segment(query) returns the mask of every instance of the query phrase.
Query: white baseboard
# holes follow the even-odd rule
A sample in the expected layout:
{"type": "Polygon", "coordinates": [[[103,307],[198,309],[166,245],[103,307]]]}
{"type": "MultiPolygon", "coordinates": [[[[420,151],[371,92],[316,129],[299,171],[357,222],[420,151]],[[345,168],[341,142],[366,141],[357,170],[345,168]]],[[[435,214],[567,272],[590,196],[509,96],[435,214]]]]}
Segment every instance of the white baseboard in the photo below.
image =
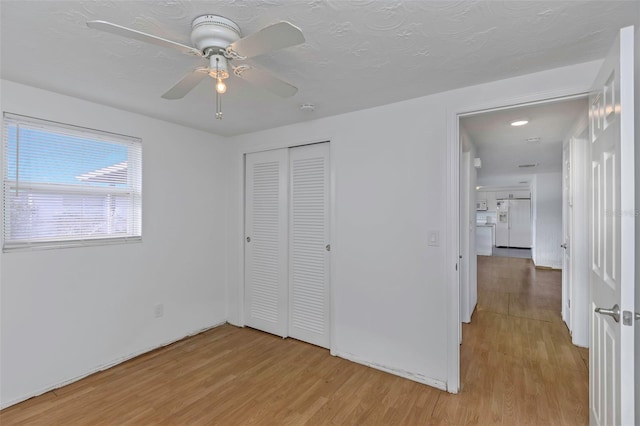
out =
{"type": "Polygon", "coordinates": [[[445,391],[447,390],[446,382],[427,377],[420,373],[414,373],[400,369],[389,367],[365,360],[352,354],[336,351],[331,354],[356,363],[389,373],[398,376],[420,383],[445,391]]]}

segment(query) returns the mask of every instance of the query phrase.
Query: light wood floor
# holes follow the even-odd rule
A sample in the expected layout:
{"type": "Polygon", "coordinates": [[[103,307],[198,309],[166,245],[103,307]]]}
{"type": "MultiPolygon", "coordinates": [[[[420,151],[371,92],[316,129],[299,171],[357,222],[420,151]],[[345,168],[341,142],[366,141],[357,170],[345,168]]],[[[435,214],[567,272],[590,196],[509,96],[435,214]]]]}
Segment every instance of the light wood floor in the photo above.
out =
{"type": "Polygon", "coordinates": [[[536,270],[528,259],[478,257],[479,301],[472,323],[463,327],[461,379],[463,387],[458,396],[328,355],[328,351],[291,339],[286,340],[254,330],[223,326],[150,353],[72,384],[0,411],[0,424],[92,425],[159,424],[282,425],[286,424],[425,425],[449,424],[462,425],[580,425],[588,423],[587,351],[571,345],[568,333],[560,318],[560,272],[536,270]]]}

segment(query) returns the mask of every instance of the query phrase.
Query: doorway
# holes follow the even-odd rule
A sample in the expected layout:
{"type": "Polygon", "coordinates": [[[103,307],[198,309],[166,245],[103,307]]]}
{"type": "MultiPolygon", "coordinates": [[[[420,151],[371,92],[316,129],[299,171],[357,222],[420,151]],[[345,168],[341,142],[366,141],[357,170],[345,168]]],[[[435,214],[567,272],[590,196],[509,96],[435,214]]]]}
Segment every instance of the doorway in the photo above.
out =
{"type": "MultiPolygon", "coordinates": [[[[518,322],[543,321],[562,325],[570,343],[572,326],[583,330],[588,328],[588,316],[560,314],[566,301],[576,293],[587,294],[588,288],[569,288],[569,279],[562,279],[563,258],[565,254],[563,232],[563,204],[570,204],[563,195],[563,143],[578,143],[578,134],[582,132],[587,122],[587,99],[585,94],[527,104],[481,111],[459,116],[460,144],[463,150],[460,157],[460,241],[462,258],[467,259],[466,266],[477,265],[476,271],[465,271],[465,265],[461,265],[460,285],[461,289],[461,321],[475,323],[479,312],[514,317],[518,322]],[[476,198],[467,203],[463,202],[463,189],[471,184],[468,161],[464,161],[464,149],[475,154],[474,169],[470,171],[477,176],[474,185],[476,198]],[[520,227],[510,239],[513,223],[507,219],[511,203],[523,206],[525,214],[520,216],[520,227]],[[477,247],[466,245],[462,236],[475,232],[477,247]],[[462,299],[477,293],[477,304],[469,297],[467,305],[462,299]],[[523,126],[512,126],[514,121],[528,121],[523,126]],[[474,217],[465,225],[462,217],[474,217]],[[505,227],[496,232],[502,220],[505,227]]],[[[470,328],[463,326],[462,351],[465,351],[465,337],[470,328]]],[[[464,358],[462,357],[461,372],[465,371],[464,358]]],[[[525,349],[526,343],[520,340],[524,344],[517,351],[525,349]]]]}

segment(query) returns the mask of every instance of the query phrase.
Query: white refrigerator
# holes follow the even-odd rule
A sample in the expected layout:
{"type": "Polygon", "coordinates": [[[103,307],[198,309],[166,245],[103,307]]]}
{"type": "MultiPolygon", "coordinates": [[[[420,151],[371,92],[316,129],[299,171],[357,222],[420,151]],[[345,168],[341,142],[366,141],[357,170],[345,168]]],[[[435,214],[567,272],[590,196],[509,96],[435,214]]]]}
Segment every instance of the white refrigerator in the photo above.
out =
{"type": "Polygon", "coordinates": [[[497,217],[495,231],[496,247],[531,248],[532,237],[531,214],[531,203],[530,199],[509,199],[507,200],[497,200],[497,217]]]}

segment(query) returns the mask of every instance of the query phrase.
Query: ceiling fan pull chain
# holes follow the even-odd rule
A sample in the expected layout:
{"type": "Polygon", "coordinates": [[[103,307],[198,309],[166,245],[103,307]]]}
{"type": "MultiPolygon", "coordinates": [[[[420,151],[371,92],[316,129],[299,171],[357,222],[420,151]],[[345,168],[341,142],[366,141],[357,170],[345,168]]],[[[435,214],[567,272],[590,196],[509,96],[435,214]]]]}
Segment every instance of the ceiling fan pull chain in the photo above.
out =
{"type": "Polygon", "coordinates": [[[217,106],[216,107],[216,111],[215,118],[218,119],[222,120],[223,116],[221,104],[221,99],[220,95],[216,92],[216,101],[217,106]]]}
{"type": "MultiPolygon", "coordinates": [[[[216,92],[216,111],[215,118],[220,120],[224,117],[222,115],[221,98],[220,93],[217,89],[216,92]]],[[[216,57],[216,78],[220,79],[219,66],[219,59],[220,58],[216,57]]]]}

